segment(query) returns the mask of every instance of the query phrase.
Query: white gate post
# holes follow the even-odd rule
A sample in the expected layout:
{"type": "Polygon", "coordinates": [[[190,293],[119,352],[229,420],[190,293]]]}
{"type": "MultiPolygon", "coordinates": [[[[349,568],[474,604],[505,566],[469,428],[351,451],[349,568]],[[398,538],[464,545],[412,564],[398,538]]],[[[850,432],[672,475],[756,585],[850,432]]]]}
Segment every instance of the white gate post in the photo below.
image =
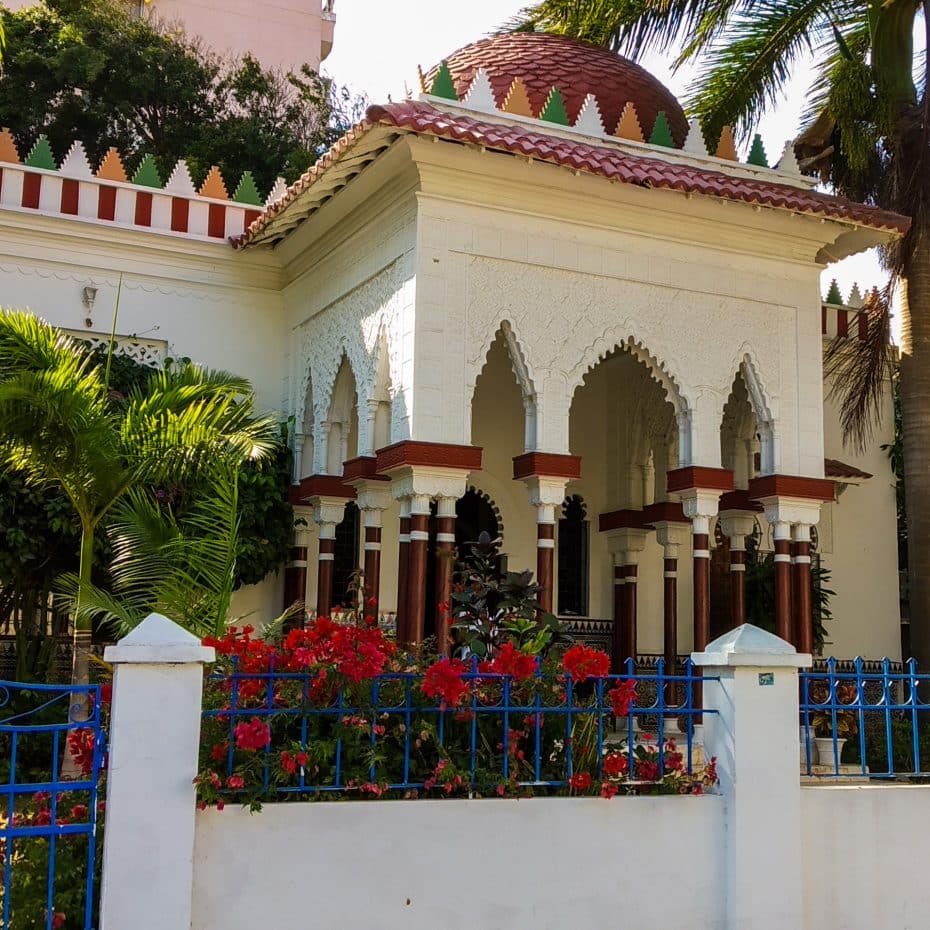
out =
{"type": "Polygon", "coordinates": [[[117,645],[106,648],[105,660],[115,666],[114,672],[101,897],[101,930],[189,930],[191,919],[195,800],[193,780],[197,772],[202,696],[203,664],[215,660],[214,649],[203,647],[198,639],[161,615],[152,614],[117,645]]]}
{"type": "Polygon", "coordinates": [[[788,642],[746,623],[709,644],[704,652],[692,653],[692,660],[708,676],[719,677],[719,681],[704,682],[703,696],[704,714],[704,755],[716,756],[720,787],[726,801],[726,848],[724,852],[724,894],[727,930],[783,930],[804,927],[802,891],[800,787],[798,743],[798,669],[811,665],[811,655],[798,654],[788,642]]]}

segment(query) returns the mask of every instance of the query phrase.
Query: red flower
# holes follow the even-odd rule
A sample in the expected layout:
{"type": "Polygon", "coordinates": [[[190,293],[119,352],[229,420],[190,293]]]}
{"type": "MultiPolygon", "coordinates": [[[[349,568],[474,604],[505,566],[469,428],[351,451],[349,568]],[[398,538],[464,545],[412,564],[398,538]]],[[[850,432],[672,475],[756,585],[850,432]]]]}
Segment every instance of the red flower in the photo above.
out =
{"type": "Polygon", "coordinates": [[[603,760],[603,771],[605,775],[613,777],[625,776],[629,770],[629,759],[627,753],[623,752],[608,753],[603,760]]]}
{"type": "Polygon", "coordinates": [[[94,730],[89,728],[81,728],[70,731],[67,740],[69,752],[84,776],[89,776],[93,770],[94,756],[94,749],[96,738],[94,730]]]}
{"type": "Polygon", "coordinates": [[[614,784],[608,781],[602,782],[601,793],[601,797],[607,799],[613,798],[618,792],[618,787],[614,784]]]}
{"type": "Polygon", "coordinates": [[[53,930],[58,930],[64,926],[66,918],[65,912],[56,912],[53,914],[52,925],[53,930]]]}
{"type": "Polygon", "coordinates": [[[464,664],[461,660],[444,657],[436,662],[426,669],[421,687],[422,693],[427,697],[440,700],[440,705],[443,710],[448,706],[455,707],[460,705],[468,693],[468,684],[462,677],[466,670],[464,664]]]}
{"type": "Polygon", "coordinates": [[[581,792],[587,791],[591,786],[592,782],[592,778],[590,774],[586,772],[579,772],[572,775],[569,781],[569,785],[573,790],[581,792]]]}
{"type": "Polygon", "coordinates": [[[241,789],[245,786],[245,779],[240,775],[233,774],[227,778],[227,787],[234,790],[241,789]]]}
{"type": "Polygon", "coordinates": [[[225,807],[225,803],[222,798],[217,800],[216,805],[216,811],[223,811],[225,807]]]}
{"type": "Polygon", "coordinates": [[[88,816],[88,807],[83,804],[77,804],[71,808],[71,817],[73,820],[82,821],[88,816]]]}
{"type": "Polygon", "coordinates": [[[287,773],[293,775],[297,769],[297,762],[295,757],[288,751],[282,751],[280,755],[280,761],[282,769],[287,773]]]}
{"type": "Polygon", "coordinates": [[[112,683],[108,683],[101,684],[100,695],[101,703],[108,706],[112,700],[112,683]]]}
{"type": "Polygon", "coordinates": [[[608,691],[607,696],[610,702],[614,715],[619,716],[626,716],[630,708],[636,697],[636,684],[634,680],[629,679],[618,683],[614,688],[608,691]]]}
{"type": "Polygon", "coordinates": [[[536,660],[534,656],[523,652],[515,647],[513,643],[508,641],[501,646],[493,660],[480,663],[479,671],[511,676],[518,681],[523,681],[533,677],[536,670],[536,660]]]}
{"type": "Polygon", "coordinates": [[[228,740],[213,746],[210,753],[211,759],[216,762],[221,762],[227,757],[229,745],[228,740]]]}
{"type": "Polygon", "coordinates": [[[237,724],[234,731],[237,747],[245,751],[256,751],[264,748],[269,745],[271,734],[270,727],[258,718],[254,716],[250,722],[237,724]]]}
{"type": "Polygon", "coordinates": [[[638,780],[655,782],[659,780],[660,774],[658,763],[651,759],[642,759],[636,761],[636,775],[638,780]]]}
{"type": "Polygon", "coordinates": [[[609,672],[610,660],[608,655],[600,651],[580,644],[570,648],[563,657],[563,670],[571,676],[575,683],[581,683],[591,678],[606,676],[609,672]]]}

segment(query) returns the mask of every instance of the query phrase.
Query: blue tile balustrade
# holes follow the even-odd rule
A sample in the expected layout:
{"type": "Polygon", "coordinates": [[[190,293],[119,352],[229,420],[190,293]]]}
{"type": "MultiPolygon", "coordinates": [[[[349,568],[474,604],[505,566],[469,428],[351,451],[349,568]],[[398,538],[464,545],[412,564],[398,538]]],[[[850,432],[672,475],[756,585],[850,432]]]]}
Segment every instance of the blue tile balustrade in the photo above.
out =
{"type": "Polygon", "coordinates": [[[808,775],[916,781],[930,778],[930,673],[918,672],[915,659],[902,664],[885,659],[880,662],[857,660],[842,663],[831,657],[818,668],[800,671],[801,771],[808,775]]]}
{"type": "Polygon", "coordinates": [[[96,873],[102,848],[98,825],[102,823],[101,781],[105,750],[101,685],[63,686],[0,681],[0,855],[2,859],[2,901],[0,905],[0,929],[8,930],[56,930],[60,928],[92,930],[97,922],[96,873]]]}
{"type": "Polygon", "coordinates": [[[668,674],[661,659],[651,674],[639,674],[630,660],[624,673],[575,682],[567,675],[545,675],[537,659],[534,678],[521,684],[509,676],[480,670],[474,658],[461,677],[468,690],[462,705],[450,709],[422,695],[423,672],[391,672],[350,687],[323,701],[313,697],[316,673],[275,671],[245,674],[234,661],[231,669],[207,674],[203,732],[225,748],[224,782],[237,771],[237,727],[260,720],[272,725],[271,739],[262,749],[262,797],[271,800],[339,793],[349,797],[359,789],[359,775],[391,797],[413,797],[430,789],[430,770],[445,757],[462,775],[461,791],[473,797],[494,794],[495,785],[538,794],[565,794],[580,765],[577,755],[584,749],[588,771],[601,778],[604,753],[626,753],[630,784],[639,770],[635,754],[644,744],[650,747],[657,775],[640,781],[661,782],[668,752],[673,752],[682,775],[699,777],[703,766],[694,726],[701,722],[700,696],[705,679],[687,660],[679,671],[668,674]],[[324,741],[333,748],[323,765],[304,765],[283,783],[278,762],[282,750],[319,759],[314,743],[324,741]],[[623,683],[636,688],[626,716],[615,717],[610,691],[623,683]],[[521,733],[519,759],[507,746],[514,731],[521,733]],[[424,760],[424,730],[429,729],[430,756],[424,760]],[[392,760],[383,750],[384,739],[394,740],[392,760]],[[363,728],[348,740],[346,722],[363,728]]]}

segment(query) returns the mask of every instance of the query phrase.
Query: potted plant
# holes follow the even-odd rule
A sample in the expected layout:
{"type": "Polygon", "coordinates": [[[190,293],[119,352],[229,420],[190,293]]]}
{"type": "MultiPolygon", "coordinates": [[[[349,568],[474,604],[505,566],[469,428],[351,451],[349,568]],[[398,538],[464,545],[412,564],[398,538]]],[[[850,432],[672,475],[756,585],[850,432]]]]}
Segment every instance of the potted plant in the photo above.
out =
{"type": "Polygon", "coordinates": [[[834,763],[834,742],[836,746],[836,763],[839,764],[846,740],[858,734],[858,724],[855,710],[833,710],[830,705],[853,704],[856,698],[856,687],[851,683],[840,683],[835,686],[835,699],[831,702],[831,692],[828,682],[816,682],[810,689],[810,700],[812,704],[825,705],[811,715],[811,725],[814,731],[814,740],[817,750],[817,759],[821,765],[830,765],[834,763]]]}

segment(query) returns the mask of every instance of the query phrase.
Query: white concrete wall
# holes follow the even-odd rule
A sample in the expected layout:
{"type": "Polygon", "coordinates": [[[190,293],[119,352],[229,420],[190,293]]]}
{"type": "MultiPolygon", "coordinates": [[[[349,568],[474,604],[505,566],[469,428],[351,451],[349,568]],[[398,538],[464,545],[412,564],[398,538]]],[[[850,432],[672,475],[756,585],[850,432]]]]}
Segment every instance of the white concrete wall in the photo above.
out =
{"type": "Polygon", "coordinates": [[[895,480],[888,457],[880,445],[893,442],[893,415],[890,385],[885,395],[881,422],[868,449],[862,453],[843,444],[836,401],[828,396],[824,400],[824,431],[825,455],[855,466],[874,476],[860,484],[845,487],[835,502],[824,506],[818,532],[822,564],[831,571],[829,586],[837,594],[830,600],[835,619],[827,625],[829,645],[825,647],[825,654],[849,659],[858,655],[872,658],[901,659],[901,642],[896,521],[895,480]]]}
{"type": "Polygon", "coordinates": [[[930,788],[923,786],[804,787],[801,792],[805,927],[838,930],[925,930],[930,924],[930,885],[922,879],[925,854],[925,826],[930,820],[930,788]]]}
{"type": "Polygon", "coordinates": [[[721,887],[720,858],[712,854],[723,844],[723,805],[721,797],[673,797],[658,798],[442,801],[267,805],[258,816],[238,809],[205,812],[197,816],[192,930],[234,930],[291,925],[300,913],[307,928],[351,930],[473,930],[563,930],[567,928],[623,926],[633,928],[688,926],[711,930],[723,927],[723,901],[712,889],[721,887]]]}

